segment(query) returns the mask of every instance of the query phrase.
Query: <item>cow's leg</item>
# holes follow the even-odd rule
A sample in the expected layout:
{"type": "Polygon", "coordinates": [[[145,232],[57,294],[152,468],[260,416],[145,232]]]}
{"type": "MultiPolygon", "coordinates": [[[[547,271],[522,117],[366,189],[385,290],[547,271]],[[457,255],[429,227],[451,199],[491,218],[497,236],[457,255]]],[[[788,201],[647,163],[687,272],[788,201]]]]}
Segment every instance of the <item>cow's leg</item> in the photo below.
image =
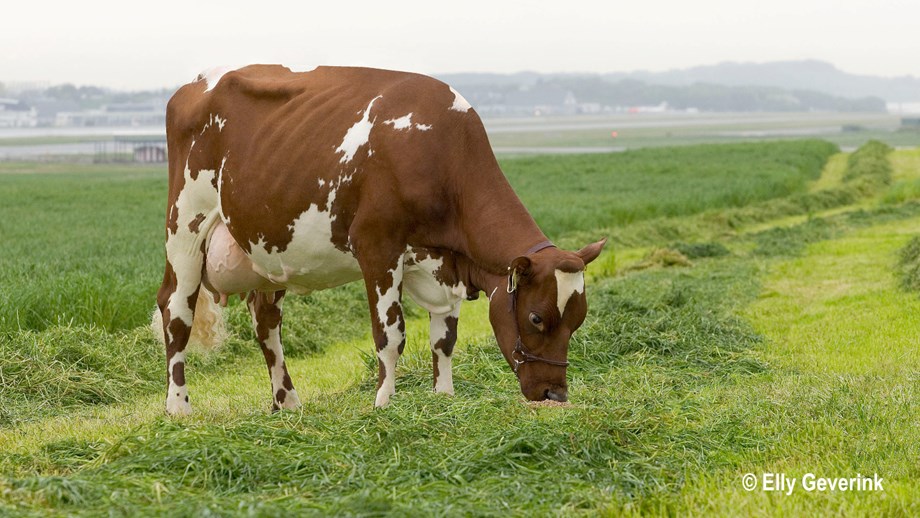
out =
{"type": "Polygon", "coordinates": [[[452,371],[451,362],[452,354],[457,338],[457,328],[460,309],[459,302],[450,312],[442,314],[429,313],[430,317],[430,344],[432,352],[434,392],[453,395],[452,371]]]}
{"type": "Polygon", "coordinates": [[[387,259],[377,260],[359,259],[364,277],[371,316],[372,332],[376,347],[378,362],[378,379],[375,406],[382,407],[387,405],[391,396],[395,393],[395,375],[396,363],[404,348],[405,342],[405,325],[401,301],[403,273],[404,267],[401,253],[386,254],[387,259]]]}
{"type": "Polygon", "coordinates": [[[297,392],[294,388],[285,363],[281,337],[282,311],[282,304],[285,290],[273,292],[251,292],[248,298],[248,304],[257,338],[266,361],[271,383],[273,398],[272,410],[276,411],[282,408],[290,409],[297,408],[301,405],[297,392]]]}
{"type": "Polygon", "coordinates": [[[191,332],[199,289],[203,254],[200,253],[191,257],[171,257],[167,253],[167,263],[163,282],[157,296],[158,306],[161,311],[166,352],[167,385],[166,412],[171,415],[188,415],[191,411],[185,377],[186,348],[191,332]]]}
{"type": "Polygon", "coordinates": [[[179,170],[178,162],[170,164],[170,190],[174,189],[179,175],[183,176],[184,182],[175,197],[170,199],[167,210],[166,257],[167,263],[163,282],[158,293],[157,302],[161,312],[166,352],[167,374],[167,387],[166,412],[172,415],[185,415],[191,412],[184,369],[186,355],[185,350],[191,333],[199,290],[201,285],[207,233],[213,223],[218,217],[218,206],[217,191],[214,185],[215,170],[200,169],[193,175],[186,160],[184,170],[179,170]]]}

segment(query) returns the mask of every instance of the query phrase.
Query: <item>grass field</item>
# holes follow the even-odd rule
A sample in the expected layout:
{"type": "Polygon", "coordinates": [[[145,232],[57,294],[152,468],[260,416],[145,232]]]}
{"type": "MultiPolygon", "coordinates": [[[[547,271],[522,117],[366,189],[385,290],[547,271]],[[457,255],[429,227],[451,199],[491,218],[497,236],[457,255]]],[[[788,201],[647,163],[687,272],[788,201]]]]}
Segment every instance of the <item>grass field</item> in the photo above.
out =
{"type": "Polygon", "coordinates": [[[880,140],[894,146],[920,146],[920,133],[913,131],[899,131],[900,119],[897,115],[872,113],[721,113],[687,114],[667,114],[629,114],[570,117],[541,117],[518,119],[495,119],[487,121],[491,143],[499,149],[554,147],[619,147],[629,149],[656,147],[687,146],[709,143],[736,143],[783,139],[819,138],[847,148],[855,148],[872,139],[880,140]],[[617,132],[616,139],[611,136],[612,130],[617,132]]]}
{"type": "Polygon", "coordinates": [[[398,392],[387,409],[372,409],[375,374],[362,287],[355,285],[285,301],[287,363],[305,405],[302,410],[269,414],[269,382],[244,309],[237,301],[227,312],[233,336],[221,351],[191,357],[188,373],[196,414],[179,420],[163,416],[163,352],[145,328],[161,273],[165,170],[154,168],[10,164],[0,166],[0,442],[0,514],[222,515],[345,514],[476,515],[537,514],[917,514],[920,510],[920,452],[917,332],[920,297],[902,288],[897,254],[920,230],[920,152],[870,145],[848,156],[818,141],[696,146],[604,155],[506,159],[502,164],[514,186],[553,240],[571,246],[607,233],[613,242],[589,271],[589,318],[570,346],[570,407],[545,408],[526,405],[491,336],[484,301],[464,304],[454,371],[456,397],[432,394],[426,316],[416,307],[408,311],[408,345],[399,365],[398,392]],[[823,477],[881,476],[884,492],[744,491],[742,475],[776,472],[800,479],[808,472],[823,477]],[[691,266],[661,267],[676,248],[691,266]]]}

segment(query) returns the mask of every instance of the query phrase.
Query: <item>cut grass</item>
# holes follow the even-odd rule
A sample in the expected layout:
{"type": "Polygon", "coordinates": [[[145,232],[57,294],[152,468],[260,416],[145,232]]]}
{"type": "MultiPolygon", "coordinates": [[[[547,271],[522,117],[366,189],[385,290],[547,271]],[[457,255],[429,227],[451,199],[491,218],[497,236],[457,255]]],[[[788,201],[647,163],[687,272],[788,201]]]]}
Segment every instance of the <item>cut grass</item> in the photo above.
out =
{"type": "MultiPolygon", "coordinates": [[[[270,415],[260,412],[227,417],[209,414],[181,421],[146,417],[127,434],[119,429],[42,443],[38,454],[6,456],[5,464],[35,461],[46,475],[20,475],[7,481],[6,504],[129,514],[141,505],[150,512],[198,514],[202,512],[238,513],[240,500],[266,512],[343,512],[482,513],[515,508],[524,502],[535,513],[596,509],[598,503],[668,496],[684,483],[678,467],[720,465],[721,439],[738,423],[679,418],[687,391],[763,370],[745,351],[756,338],[722,306],[707,303],[715,294],[750,291],[751,269],[712,265],[674,279],[663,272],[608,282],[595,289],[592,301],[598,309],[572,348],[571,394],[578,404],[566,409],[535,409],[521,404],[517,388],[483,328],[459,354],[455,374],[458,396],[450,398],[430,393],[430,354],[425,343],[413,341],[400,370],[399,392],[385,412],[371,409],[373,371],[361,370],[361,382],[339,391],[335,397],[308,398],[303,411],[270,415]],[[724,430],[713,435],[713,424],[724,430]]],[[[234,383],[227,374],[213,374],[201,382],[204,399],[219,385],[234,383]]]]}

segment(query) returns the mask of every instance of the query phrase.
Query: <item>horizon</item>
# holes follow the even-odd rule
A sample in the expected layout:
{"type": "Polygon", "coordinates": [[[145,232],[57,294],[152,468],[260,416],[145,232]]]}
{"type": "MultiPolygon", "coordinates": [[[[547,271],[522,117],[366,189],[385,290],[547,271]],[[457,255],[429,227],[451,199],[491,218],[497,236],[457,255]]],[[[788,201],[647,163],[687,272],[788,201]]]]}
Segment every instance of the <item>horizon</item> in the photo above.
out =
{"type": "MultiPolygon", "coordinates": [[[[599,76],[617,74],[652,74],[673,72],[727,65],[762,65],[786,63],[818,63],[828,65],[839,71],[848,75],[886,79],[898,79],[907,78],[920,79],[920,75],[889,76],[869,74],[863,74],[844,69],[833,63],[824,60],[809,58],[792,60],[754,61],[739,61],[729,60],[712,63],[704,63],[683,67],[660,70],[644,69],[597,71],[569,70],[557,71],[542,71],[527,69],[508,71],[462,70],[450,72],[436,72],[413,70],[402,70],[408,72],[420,73],[434,77],[469,74],[497,75],[512,76],[519,74],[589,76],[599,76]]],[[[63,81],[57,82],[39,79],[10,80],[0,76],[0,85],[43,84],[47,87],[70,85],[77,87],[97,87],[124,93],[150,91],[177,88],[196,79],[197,74],[184,82],[170,85],[162,85],[134,88],[122,88],[101,83],[80,83],[73,81],[63,81]]],[[[370,66],[368,65],[329,64],[319,64],[318,66],[370,66]]],[[[283,63],[260,63],[264,64],[276,64],[296,68],[296,66],[283,63]]],[[[232,67],[235,69],[258,63],[248,63],[232,67]]],[[[204,73],[209,69],[202,69],[199,73],[204,73]]],[[[222,65],[217,65],[209,68],[216,68],[222,65]]]]}
{"type": "Polygon", "coordinates": [[[249,4],[208,0],[188,5],[176,0],[163,0],[156,10],[138,12],[112,0],[91,0],[85,3],[56,5],[18,4],[4,10],[11,22],[0,35],[2,81],[103,86],[119,90],[142,90],[173,87],[190,81],[203,70],[222,65],[237,67],[250,63],[278,63],[307,69],[318,63],[414,71],[428,74],[537,72],[542,73],[612,73],[620,71],[665,71],[726,62],[825,61],[850,74],[895,78],[920,75],[920,39],[913,36],[920,6],[893,0],[868,8],[859,0],[817,1],[777,0],[769,5],[740,5],[730,0],[706,0],[691,5],[673,2],[620,6],[594,0],[573,5],[475,0],[449,11],[418,0],[392,5],[356,5],[345,3],[314,5],[281,2],[255,9],[249,4]]]}

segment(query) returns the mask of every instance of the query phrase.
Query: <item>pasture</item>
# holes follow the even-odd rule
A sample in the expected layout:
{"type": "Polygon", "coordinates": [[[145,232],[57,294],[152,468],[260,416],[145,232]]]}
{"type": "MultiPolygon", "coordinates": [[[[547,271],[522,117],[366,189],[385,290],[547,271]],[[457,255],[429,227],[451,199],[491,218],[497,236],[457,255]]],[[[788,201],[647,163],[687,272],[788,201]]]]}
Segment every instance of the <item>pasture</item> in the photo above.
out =
{"type": "Polygon", "coordinates": [[[920,150],[894,150],[875,142],[847,154],[825,141],[804,140],[662,148],[621,153],[504,159],[503,168],[520,196],[552,240],[570,248],[609,234],[608,250],[588,269],[589,316],[570,344],[569,406],[527,405],[493,340],[484,300],[463,304],[454,363],[455,397],[432,394],[426,313],[407,304],[408,344],[398,367],[397,392],[387,409],[373,410],[376,367],[362,286],[354,285],[285,301],[285,346],[288,366],[305,406],[299,410],[269,414],[270,386],[244,305],[234,300],[226,313],[234,337],[216,353],[191,356],[187,374],[196,413],[180,420],[164,416],[164,352],[146,328],[162,272],[166,173],[162,167],[0,163],[0,514],[224,515],[337,514],[481,515],[534,514],[918,514],[920,505],[917,317],[920,301],[898,264],[900,252],[920,230],[920,150]],[[770,473],[827,477],[883,476],[884,492],[767,492],[742,488],[742,475],[770,473]]]}

